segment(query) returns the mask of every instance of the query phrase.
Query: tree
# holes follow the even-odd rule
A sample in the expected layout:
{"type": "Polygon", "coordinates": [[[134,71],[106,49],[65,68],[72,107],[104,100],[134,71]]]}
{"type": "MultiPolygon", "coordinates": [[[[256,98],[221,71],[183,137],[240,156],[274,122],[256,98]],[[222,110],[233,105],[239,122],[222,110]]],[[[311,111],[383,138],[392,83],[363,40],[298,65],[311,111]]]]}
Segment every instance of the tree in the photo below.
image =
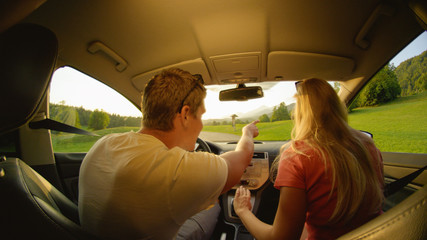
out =
{"type": "Polygon", "coordinates": [[[81,105],[80,107],[76,108],[76,110],[79,116],[81,125],[84,126],[88,126],[90,116],[92,112],[92,111],[84,109],[81,105]]]}
{"type": "Polygon", "coordinates": [[[419,55],[412,58],[408,59],[400,64],[395,70],[396,75],[399,83],[402,90],[401,95],[404,96],[411,95],[423,92],[427,89],[427,80],[426,76],[427,70],[427,51],[425,51],[419,55]]]}
{"type": "Polygon", "coordinates": [[[110,119],[107,113],[102,110],[100,111],[97,109],[91,113],[89,120],[89,128],[96,130],[105,129],[108,125],[110,121],[110,119]]]}
{"type": "Polygon", "coordinates": [[[271,119],[271,122],[285,120],[289,120],[290,118],[290,116],[286,106],[284,102],[281,102],[279,106],[278,107],[274,107],[273,112],[271,119]]]}
{"type": "Polygon", "coordinates": [[[109,115],[110,121],[108,127],[109,128],[111,128],[125,126],[125,118],[120,116],[121,115],[115,114],[111,114],[113,115],[109,115]]]}
{"type": "Polygon", "coordinates": [[[126,117],[126,118],[125,122],[126,126],[133,127],[140,127],[141,125],[142,118],[140,117],[126,117]]]}
{"type": "Polygon", "coordinates": [[[423,73],[422,73],[419,78],[415,81],[415,88],[416,88],[418,92],[422,92],[426,90],[427,88],[427,72],[423,73]]]}
{"type": "Polygon", "coordinates": [[[81,127],[80,122],[79,114],[75,107],[68,106],[64,105],[66,101],[61,101],[60,104],[50,104],[49,107],[49,117],[54,120],[68,125],[80,128],[81,127]]]}
{"type": "Polygon", "coordinates": [[[260,122],[270,122],[270,119],[267,114],[264,114],[259,117],[260,122]]]}
{"type": "Polygon", "coordinates": [[[358,99],[360,106],[371,106],[388,102],[396,98],[400,95],[401,89],[397,79],[397,77],[394,71],[394,67],[391,65],[387,65],[379,71],[372,79],[362,91],[360,95],[360,99],[358,99]]]}

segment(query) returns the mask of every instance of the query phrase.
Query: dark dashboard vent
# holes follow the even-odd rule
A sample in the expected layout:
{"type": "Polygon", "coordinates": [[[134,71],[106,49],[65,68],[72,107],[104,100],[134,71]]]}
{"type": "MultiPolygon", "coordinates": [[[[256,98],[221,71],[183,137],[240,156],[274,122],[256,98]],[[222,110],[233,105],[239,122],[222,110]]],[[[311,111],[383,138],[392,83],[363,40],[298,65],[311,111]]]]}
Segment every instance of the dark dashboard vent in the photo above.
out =
{"type": "MultiPolygon", "coordinates": [[[[263,142],[261,141],[254,141],[254,144],[263,144],[263,142]]],[[[237,144],[237,141],[233,141],[231,142],[227,142],[227,144],[237,144]]]]}
{"type": "Polygon", "coordinates": [[[254,158],[259,158],[264,159],[265,157],[265,153],[263,152],[254,152],[253,157],[254,158]]]}

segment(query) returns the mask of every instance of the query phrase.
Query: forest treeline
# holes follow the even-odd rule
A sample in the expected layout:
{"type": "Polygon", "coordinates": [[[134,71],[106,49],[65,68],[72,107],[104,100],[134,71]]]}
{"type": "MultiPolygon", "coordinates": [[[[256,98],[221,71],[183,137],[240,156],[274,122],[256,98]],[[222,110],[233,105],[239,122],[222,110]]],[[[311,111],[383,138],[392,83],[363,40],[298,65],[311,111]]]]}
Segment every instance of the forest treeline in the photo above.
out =
{"type": "Polygon", "coordinates": [[[85,128],[94,130],[98,130],[108,128],[119,127],[126,126],[137,127],[141,126],[141,117],[121,116],[117,114],[109,114],[102,110],[97,109],[93,111],[85,109],[81,107],[68,106],[63,103],[58,104],[50,103],[49,110],[50,118],[57,121],[73,126],[80,128],[85,128]]]}
{"type": "MultiPolygon", "coordinates": [[[[277,106],[275,106],[270,114],[265,114],[261,115],[258,119],[261,122],[273,122],[278,121],[289,120],[291,119],[289,110],[285,103],[286,102],[282,102],[277,106]]],[[[222,121],[218,120],[206,121],[204,121],[204,125],[210,126],[225,125],[232,125],[232,121],[223,119],[222,121]]],[[[247,124],[256,119],[247,119],[247,118],[243,120],[239,118],[235,119],[235,124],[247,124]]]]}
{"type": "Polygon", "coordinates": [[[401,96],[407,96],[412,95],[423,92],[427,89],[427,51],[424,51],[423,53],[417,56],[407,60],[401,63],[395,70],[396,75],[398,79],[401,90],[401,96]]]}
{"type": "Polygon", "coordinates": [[[424,92],[427,88],[427,51],[425,51],[421,54],[403,62],[397,67],[391,64],[388,64],[381,69],[362,90],[350,105],[350,110],[357,107],[369,106],[373,106],[385,103],[393,100],[400,96],[409,96],[424,92]]]}

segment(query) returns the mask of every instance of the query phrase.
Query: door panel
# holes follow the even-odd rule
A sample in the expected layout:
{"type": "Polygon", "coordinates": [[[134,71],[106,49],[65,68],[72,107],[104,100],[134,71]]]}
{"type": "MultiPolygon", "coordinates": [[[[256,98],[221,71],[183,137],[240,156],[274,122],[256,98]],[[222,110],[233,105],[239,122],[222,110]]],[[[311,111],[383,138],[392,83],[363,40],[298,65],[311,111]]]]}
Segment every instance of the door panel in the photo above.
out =
{"type": "MultiPolygon", "coordinates": [[[[400,153],[392,152],[382,152],[384,163],[384,168],[385,182],[389,183],[408,175],[427,165],[427,154],[400,153]]],[[[399,191],[391,195],[386,198],[384,203],[383,210],[386,211],[390,209],[402,201],[422,187],[427,181],[427,171],[425,171],[422,173],[409,184],[399,191]]]]}
{"type": "MultiPolygon", "coordinates": [[[[394,179],[398,179],[407,175],[427,165],[427,154],[404,153],[390,152],[382,152],[384,163],[384,170],[385,176],[394,179]]],[[[427,171],[422,172],[412,183],[415,185],[424,186],[427,182],[427,171]]]]}

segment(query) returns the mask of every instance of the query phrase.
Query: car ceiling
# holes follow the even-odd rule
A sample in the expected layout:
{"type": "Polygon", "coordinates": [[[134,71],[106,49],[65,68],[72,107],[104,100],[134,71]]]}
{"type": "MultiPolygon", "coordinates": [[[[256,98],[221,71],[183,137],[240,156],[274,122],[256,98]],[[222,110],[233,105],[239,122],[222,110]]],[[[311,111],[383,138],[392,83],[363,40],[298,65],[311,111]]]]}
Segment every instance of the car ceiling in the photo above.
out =
{"type": "Polygon", "coordinates": [[[59,41],[58,66],[71,66],[103,82],[121,93],[136,105],[140,103],[141,91],[151,76],[162,69],[172,66],[181,67],[193,73],[201,73],[208,85],[225,83],[234,79],[243,82],[249,79],[257,81],[292,80],[308,77],[321,77],[342,82],[341,98],[346,101],[350,100],[366,81],[423,30],[405,1],[341,0],[314,0],[304,1],[282,0],[210,0],[198,1],[182,0],[178,1],[140,0],[109,1],[101,0],[51,0],[44,3],[22,21],[40,24],[54,31],[59,41]]]}

